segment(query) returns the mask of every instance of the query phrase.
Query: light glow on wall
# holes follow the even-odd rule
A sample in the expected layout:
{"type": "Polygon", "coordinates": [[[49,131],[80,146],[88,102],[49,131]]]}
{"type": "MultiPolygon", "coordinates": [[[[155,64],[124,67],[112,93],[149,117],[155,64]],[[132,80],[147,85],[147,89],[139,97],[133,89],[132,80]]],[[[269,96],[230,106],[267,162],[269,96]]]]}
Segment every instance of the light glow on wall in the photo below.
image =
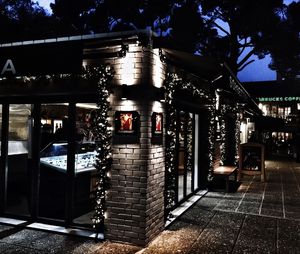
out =
{"type": "Polygon", "coordinates": [[[162,103],[158,102],[159,101],[154,101],[153,104],[152,108],[152,112],[162,113],[163,111],[162,107],[162,103]]]}
{"type": "Polygon", "coordinates": [[[161,88],[163,85],[163,77],[162,79],[163,73],[163,65],[160,59],[159,54],[159,49],[154,49],[153,52],[154,52],[153,57],[153,64],[152,73],[153,85],[156,87],[161,88]]]}
{"type": "Polygon", "coordinates": [[[120,101],[120,106],[121,106],[120,110],[123,111],[131,111],[135,110],[135,102],[132,100],[124,100],[120,101]]]}
{"type": "Polygon", "coordinates": [[[135,59],[126,55],[127,56],[123,58],[122,61],[120,72],[122,83],[123,84],[132,85],[134,82],[134,65],[135,59]]]}
{"type": "Polygon", "coordinates": [[[138,83],[141,77],[141,69],[136,66],[137,61],[138,57],[135,55],[139,52],[135,52],[136,48],[137,45],[133,44],[129,45],[129,51],[127,52],[125,57],[120,60],[121,66],[120,70],[119,68],[120,73],[116,73],[116,74],[120,74],[121,82],[120,84],[135,85],[138,83]]]}

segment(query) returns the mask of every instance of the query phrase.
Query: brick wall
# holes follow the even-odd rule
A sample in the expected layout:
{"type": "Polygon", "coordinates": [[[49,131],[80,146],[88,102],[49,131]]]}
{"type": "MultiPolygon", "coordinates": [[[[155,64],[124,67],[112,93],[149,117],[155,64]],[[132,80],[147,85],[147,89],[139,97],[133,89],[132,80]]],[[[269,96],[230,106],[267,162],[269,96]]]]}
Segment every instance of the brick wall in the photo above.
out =
{"type": "MultiPolygon", "coordinates": [[[[110,120],[113,127],[114,123],[114,117],[115,111],[137,111],[140,116],[140,134],[139,141],[135,144],[113,144],[113,162],[111,174],[111,188],[108,192],[107,203],[107,214],[105,222],[105,237],[110,240],[125,242],[141,245],[145,245],[164,229],[164,176],[165,172],[164,151],[164,143],[155,145],[151,143],[151,117],[153,112],[164,112],[163,104],[144,94],[137,95],[136,98],[124,101],[120,100],[120,95],[121,91],[116,88],[110,99],[111,103],[110,120]]],[[[120,59],[116,59],[113,61],[116,74],[113,83],[119,85],[124,83],[124,62],[133,62],[134,71],[129,72],[127,78],[133,80],[131,84],[143,86],[148,89],[155,86],[160,87],[164,78],[157,74],[158,69],[164,75],[164,66],[160,64],[156,57],[155,52],[150,49],[146,50],[142,53],[136,53],[142,48],[135,46],[131,46],[126,56],[132,60],[120,59]]]]}

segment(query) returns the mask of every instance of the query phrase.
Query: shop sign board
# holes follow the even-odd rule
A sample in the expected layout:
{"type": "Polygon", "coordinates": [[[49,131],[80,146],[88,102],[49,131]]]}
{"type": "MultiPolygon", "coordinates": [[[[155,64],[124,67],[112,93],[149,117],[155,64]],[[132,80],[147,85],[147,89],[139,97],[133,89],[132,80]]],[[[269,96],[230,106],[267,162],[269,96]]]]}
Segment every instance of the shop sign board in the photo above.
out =
{"type": "Polygon", "coordinates": [[[13,61],[10,59],[8,59],[6,60],[1,72],[1,75],[5,75],[7,73],[12,73],[10,74],[14,75],[16,74],[16,70],[14,66],[13,61]]]}
{"type": "Polygon", "coordinates": [[[300,97],[294,96],[289,96],[287,97],[258,97],[258,101],[261,102],[287,102],[296,101],[300,102],[300,97]]]}
{"type": "Polygon", "coordinates": [[[80,73],[82,69],[83,48],[81,44],[77,42],[56,43],[25,45],[6,47],[0,47],[0,77],[31,76],[59,74],[65,74],[80,73]]]}
{"type": "Polygon", "coordinates": [[[265,181],[265,157],[264,155],[265,149],[264,145],[257,143],[245,143],[240,145],[239,152],[239,165],[238,180],[241,180],[240,179],[243,174],[248,175],[260,175],[261,177],[261,181],[265,181]]]}

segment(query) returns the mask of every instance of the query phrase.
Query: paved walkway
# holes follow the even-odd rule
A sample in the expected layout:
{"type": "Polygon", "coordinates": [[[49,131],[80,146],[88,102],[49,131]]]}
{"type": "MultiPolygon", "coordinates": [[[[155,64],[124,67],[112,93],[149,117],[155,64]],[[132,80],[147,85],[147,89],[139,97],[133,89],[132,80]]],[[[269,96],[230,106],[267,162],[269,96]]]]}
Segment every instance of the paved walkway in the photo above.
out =
{"type": "Polygon", "coordinates": [[[251,177],[247,176],[242,179],[242,183],[239,187],[236,193],[209,192],[201,199],[197,203],[194,207],[187,212],[167,230],[166,230],[141,253],[188,253],[192,254],[197,253],[300,253],[300,164],[288,160],[284,161],[278,161],[275,160],[266,162],[267,182],[261,183],[259,177],[251,177]]]}
{"type": "Polygon", "coordinates": [[[209,192],[166,230],[162,233],[145,249],[134,246],[106,242],[96,244],[91,240],[25,229],[22,230],[8,226],[0,226],[0,253],[80,253],[123,254],[140,253],[145,254],[186,253],[192,254],[197,253],[293,253],[300,253],[300,164],[289,161],[266,161],[267,182],[261,183],[259,177],[244,177],[238,191],[234,193],[214,192],[209,192]]]}

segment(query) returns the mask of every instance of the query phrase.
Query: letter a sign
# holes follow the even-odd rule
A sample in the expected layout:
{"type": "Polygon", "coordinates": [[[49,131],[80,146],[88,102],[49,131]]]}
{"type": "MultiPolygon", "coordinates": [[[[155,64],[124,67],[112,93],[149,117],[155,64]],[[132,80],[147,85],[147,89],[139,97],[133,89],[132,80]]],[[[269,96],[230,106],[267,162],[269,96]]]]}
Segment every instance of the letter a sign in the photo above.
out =
{"type": "Polygon", "coordinates": [[[8,59],[5,64],[1,72],[1,76],[2,75],[8,72],[12,72],[10,73],[14,75],[16,74],[16,71],[13,63],[11,59],[8,59]]]}

